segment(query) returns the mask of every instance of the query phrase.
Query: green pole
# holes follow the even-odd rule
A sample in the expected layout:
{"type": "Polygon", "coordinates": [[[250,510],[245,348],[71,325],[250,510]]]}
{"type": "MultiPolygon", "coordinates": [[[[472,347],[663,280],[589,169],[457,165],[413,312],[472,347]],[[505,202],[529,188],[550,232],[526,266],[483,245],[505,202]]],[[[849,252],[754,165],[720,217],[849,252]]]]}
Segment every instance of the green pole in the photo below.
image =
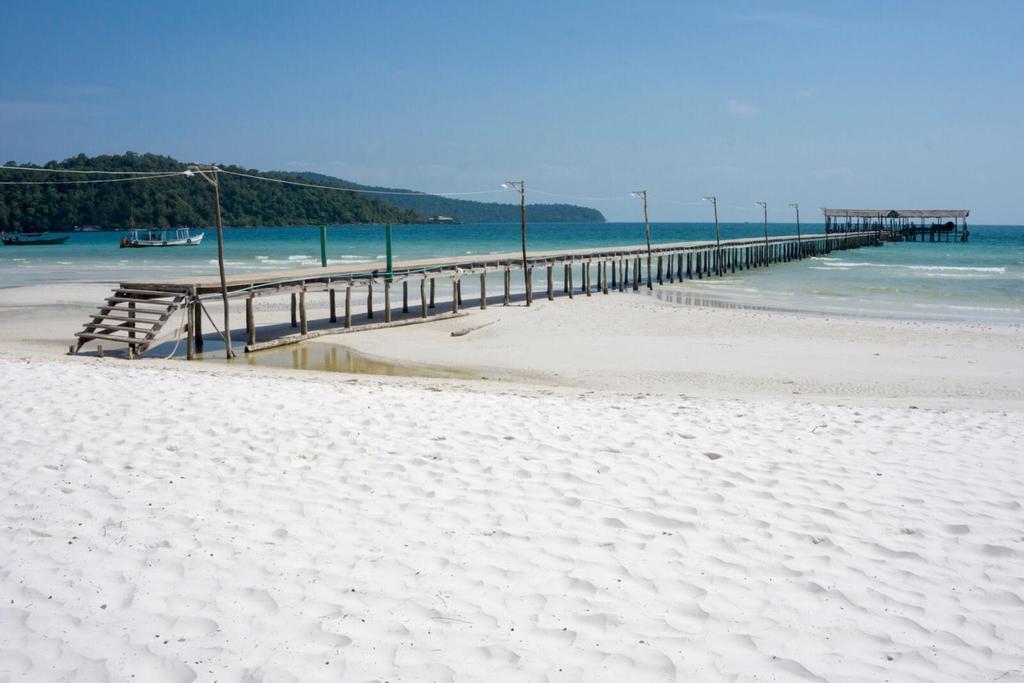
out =
{"type": "Polygon", "coordinates": [[[327,267],[327,226],[320,226],[320,239],[321,257],[322,267],[327,267]]]}
{"type": "Polygon", "coordinates": [[[385,228],[386,250],[386,261],[387,279],[390,283],[393,269],[392,235],[392,227],[389,223],[385,228]]]}

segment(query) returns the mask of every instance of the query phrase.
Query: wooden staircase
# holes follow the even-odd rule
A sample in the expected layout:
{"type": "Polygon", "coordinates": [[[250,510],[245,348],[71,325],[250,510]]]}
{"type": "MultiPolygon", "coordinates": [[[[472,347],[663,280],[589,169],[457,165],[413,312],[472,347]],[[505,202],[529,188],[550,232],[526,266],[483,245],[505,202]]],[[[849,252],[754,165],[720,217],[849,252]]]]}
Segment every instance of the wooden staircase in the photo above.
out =
{"type": "Polygon", "coordinates": [[[111,342],[127,345],[129,357],[140,355],[146,351],[174,312],[178,310],[186,299],[187,292],[181,292],[118,288],[92,316],[92,320],[84,326],[83,331],[76,333],[77,343],[73,349],[76,353],[89,341],[111,342]]]}

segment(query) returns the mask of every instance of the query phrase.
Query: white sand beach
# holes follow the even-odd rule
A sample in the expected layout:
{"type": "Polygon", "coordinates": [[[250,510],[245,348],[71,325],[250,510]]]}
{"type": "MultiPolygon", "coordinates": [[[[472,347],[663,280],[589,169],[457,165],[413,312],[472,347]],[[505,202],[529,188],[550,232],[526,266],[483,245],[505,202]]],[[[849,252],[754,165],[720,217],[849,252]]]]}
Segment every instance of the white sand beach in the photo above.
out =
{"type": "Polygon", "coordinates": [[[1024,468],[1024,373],[1020,327],[846,319],[756,311],[680,308],[644,295],[622,295],[475,311],[456,321],[322,338],[394,360],[477,369],[490,381],[371,377],[145,359],[133,362],[61,355],[102,288],[57,286],[0,291],[0,390],[5,398],[5,427],[0,434],[0,680],[278,681],[345,680],[1024,680],[1024,468]]]}

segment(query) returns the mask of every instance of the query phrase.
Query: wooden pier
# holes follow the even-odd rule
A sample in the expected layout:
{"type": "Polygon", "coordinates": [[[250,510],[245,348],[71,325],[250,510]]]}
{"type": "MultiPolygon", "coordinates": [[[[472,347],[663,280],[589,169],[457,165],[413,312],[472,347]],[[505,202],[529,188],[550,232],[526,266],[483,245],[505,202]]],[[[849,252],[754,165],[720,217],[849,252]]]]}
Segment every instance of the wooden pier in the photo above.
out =
{"type": "MultiPolygon", "coordinates": [[[[499,304],[511,305],[513,271],[523,272],[523,258],[520,252],[461,258],[436,258],[394,263],[390,273],[379,263],[234,274],[225,278],[229,298],[245,300],[245,348],[247,352],[303,341],[318,336],[440,319],[461,314],[463,281],[478,281],[480,309],[488,307],[487,274],[501,273],[503,286],[499,304]],[[255,299],[272,296],[290,296],[292,334],[258,342],[255,299]],[[308,295],[326,295],[329,314],[324,326],[311,331],[307,303],[308,295]],[[438,281],[445,283],[452,296],[441,311],[437,300],[438,281]],[[374,310],[374,290],[384,292],[382,310],[374,310]],[[364,312],[356,325],[356,308],[364,312]]],[[[637,246],[594,248],[527,253],[523,296],[531,303],[539,290],[544,298],[605,295],[697,279],[715,277],[836,251],[880,244],[879,232],[855,232],[691,242],[637,246]],[[546,289],[536,289],[535,277],[540,269],[546,289]],[[561,274],[562,292],[556,292],[555,272],[561,274]]],[[[145,353],[174,312],[185,308],[186,316],[181,330],[186,342],[186,357],[192,359],[202,349],[204,318],[223,337],[203,304],[221,295],[221,281],[214,277],[178,280],[122,282],[76,337],[73,354],[90,341],[125,344],[130,358],[145,353]]]]}

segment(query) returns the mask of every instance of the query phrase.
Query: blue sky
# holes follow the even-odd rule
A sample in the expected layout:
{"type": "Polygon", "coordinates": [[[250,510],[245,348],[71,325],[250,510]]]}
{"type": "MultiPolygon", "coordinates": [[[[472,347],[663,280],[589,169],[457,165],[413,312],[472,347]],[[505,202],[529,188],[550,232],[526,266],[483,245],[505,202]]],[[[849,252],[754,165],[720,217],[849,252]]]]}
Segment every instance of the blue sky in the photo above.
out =
{"type": "MultiPolygon", "coordinates": [[[[542,191],[574,197],[626,197],[631,189],[649,189],[652,220],[707,220],[709,208],[693,203],[706,193],[718,194],[724,220],[757,220],[756,200],[768,200],[771,220],[789,220],[788,202],[799,201],[808,220],[823,206],[930,208],[971,208],[975,223],[1024,223],[1021,201],[1024,106],[1024,2],[515,2],[261,2],[87,3],[8,0],[0,5],[0,159],[41,162],[82,153],[159,152],[184,160],[235,163],[259,169],[316,170],[359,182],[443,192],[493,189],[505,178],[525,178],[530,201],[559,201],[542,191]]],[[[584,201],[614,220],[639,220],[639,202],[626,200],[584,201]]]]}

